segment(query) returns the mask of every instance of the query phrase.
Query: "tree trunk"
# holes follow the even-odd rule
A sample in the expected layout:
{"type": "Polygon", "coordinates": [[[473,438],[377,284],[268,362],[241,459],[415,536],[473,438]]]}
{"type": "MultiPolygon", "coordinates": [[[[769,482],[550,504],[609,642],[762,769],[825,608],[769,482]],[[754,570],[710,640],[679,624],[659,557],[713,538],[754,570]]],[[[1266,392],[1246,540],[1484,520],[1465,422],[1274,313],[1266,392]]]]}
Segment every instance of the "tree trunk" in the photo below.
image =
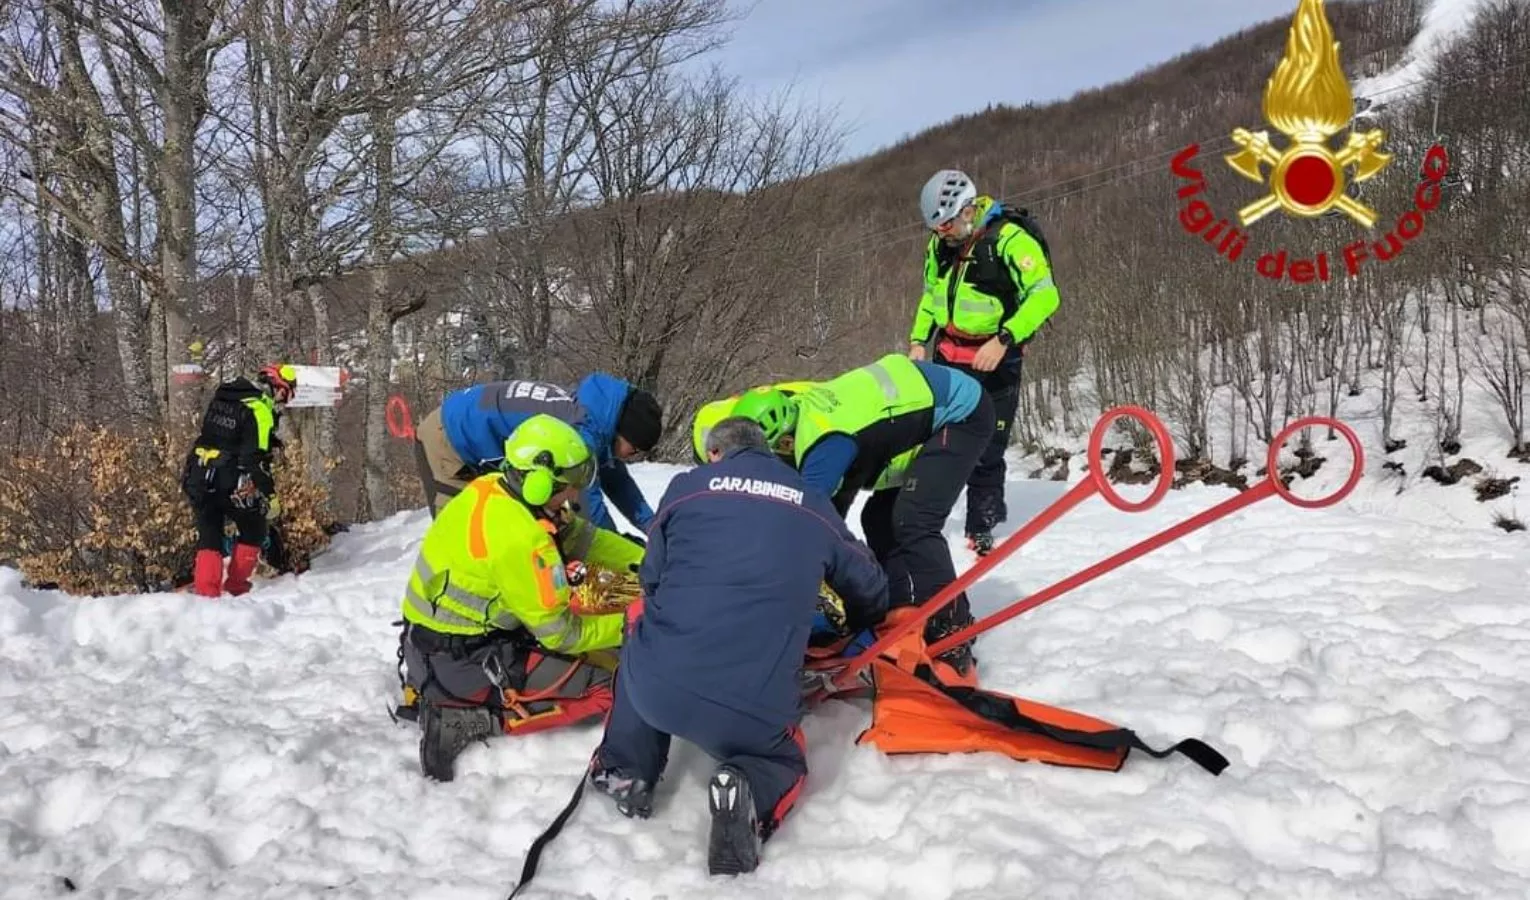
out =
{"type": "Polygon", "coordinates": [[[72,15],[61,15],[55,19],[60,35],[60,58],[65,95],[77,108],[69,115],[82,140],[84,152],[69,164],[81,176],[85,222],[76,224],[92,229],[91,237],[104,247],[103,264],[122,375],[122,397],[134,419],[150,423],[160,418],[151,373],[146,366],[149,348],[141,292],[123,256],[129,252],[118,169],[107,116],[84,59],[78,28],[72,15]]]}
{"type": "Polygon", "coordinates": [[[161,204],[159,242],[162,283],[160,312],[163,316],[164,364],[167,375],[168,425],[172,435],[189,439],[195,425],[197,392],[176,383],[175,368],[190,363],[187,317],[192,312],[197,274],[197,248],[195,138],[199,119],[197,91],[201,90],[204,78],[192,47],[206,30],[197,23],[197,16],[206,14],[202,2],[173,3],[165,0],[164,77],[160,93],[164,145],[158,161],[161,204]]]}
{"type": "MultiPolygon", "coordinates": [[[[368,257],[371,268],[370,302],[368,306],[365,359],[366,399],[364,434],[363,520],[376,520],[394,512],[388,480],[386,405],[391,377],[393,322],[389,273],[395,241],[394,198],[394,157],[397,139],[396,105],[387,88],[388,74],[385,67],[376,71],[378,93],[371,117],[373,191],[368,257]]],[[[393,39],[391,13],[388,2],[381,2],[371,20],[375,31],[368,37],[382,44],[393,39]]]]}
{"type": "MultiPolygon", "coordinates": [[[[340,411],[338,406],[333,410],[322,411],[316,416],[312,435],[305,443],[306,465],[310,480],[325,487],[328,500],[322,512],[328,518],[334,519],[333,488],[327,461],[334,460],[337,464],[337,419],[340,411]]],[[[317,365],[333,365],[334,361],[328,301],[322,289],[315,285],[307,288],[306,292],[313,315],[314,333],[318,348],[316,361],[317,365]]]]}

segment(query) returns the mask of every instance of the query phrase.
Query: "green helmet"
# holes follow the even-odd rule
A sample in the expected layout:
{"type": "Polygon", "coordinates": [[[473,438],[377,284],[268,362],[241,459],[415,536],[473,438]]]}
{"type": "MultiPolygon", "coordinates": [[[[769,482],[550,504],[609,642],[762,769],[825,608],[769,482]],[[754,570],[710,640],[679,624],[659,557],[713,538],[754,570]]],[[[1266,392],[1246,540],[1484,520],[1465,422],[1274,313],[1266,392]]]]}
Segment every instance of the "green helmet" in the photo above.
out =
{"type": "Polygon", "coordinates": [[[731,415],[749,419],[760,425],[769,444],[774,448],[782,437],[793,432],[797,422],[798,413],[797,406],[785,392],[775,388],[758,388],[744,393],[732,408],[731,415]]]}
{"type": "Polygon", "coordinates": [[[503,469],[511,484],[526,503],[536,506],[544,505],[562,486],[572,486],[582,491],[594,482],[595,462],[581,435],[569,424],[549,414],[538,414],[527,419],[518,426],[505,441],[503,469]]]}

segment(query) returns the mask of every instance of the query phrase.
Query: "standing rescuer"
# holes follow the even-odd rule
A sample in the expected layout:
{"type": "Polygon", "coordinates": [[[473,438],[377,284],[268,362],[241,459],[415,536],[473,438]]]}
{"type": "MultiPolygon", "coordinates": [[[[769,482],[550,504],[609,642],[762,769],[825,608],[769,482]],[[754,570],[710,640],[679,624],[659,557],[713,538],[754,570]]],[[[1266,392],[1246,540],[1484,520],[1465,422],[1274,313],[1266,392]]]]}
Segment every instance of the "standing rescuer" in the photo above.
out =
{"type": "Polygon", "coordinates": [[[280,513],[272,471],[273,453],[281,444],[277,434],[281,412],[296,390],[296,370],[290,365],[272,365],[262,368],[253,381],[242,376],[219,385],[203,417],[200,433],[185,461],[181,486],[195,512],[198,536],[194,568],[194,591],[201,596],[240,595],[247,592],[269,530],[268,520],[280,513]],[[223,562],[225,522],[232,521],[238,530],[225,580],[223,562]]]}
{"type": "Polygon", "coordinates": [[[974,374],[993,402],[997,423],[990,445],[986,448],[967,485],[966,535],[973,550],[983,556],[994,548],[993,528],[1008,518],[1004,500],[1005,454],[1018,405],[1023,347],[1059,307],[1060,299],[1052,278],[1048,249],[1039,228],[1025,211],[1008,208],[988,196],[979,196],[973,181],[962,171],[947,169],[936,172],[922,188],[920,203],[923,224],[932,231],[925,253],[923,291],[910,334],[909,358],[925,360],[927,343],[936,335],[935,361],[974,374]]]}

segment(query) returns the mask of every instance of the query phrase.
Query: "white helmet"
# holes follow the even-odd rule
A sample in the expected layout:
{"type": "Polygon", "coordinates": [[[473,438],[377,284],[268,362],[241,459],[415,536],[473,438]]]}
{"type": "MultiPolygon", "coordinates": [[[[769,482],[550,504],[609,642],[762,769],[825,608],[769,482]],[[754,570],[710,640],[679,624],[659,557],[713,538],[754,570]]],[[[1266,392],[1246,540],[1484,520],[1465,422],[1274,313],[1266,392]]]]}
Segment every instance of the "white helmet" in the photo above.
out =
{"type": "Polygon", "coordinates": [[[976,199],[977,191],[971,179],[963,172],[953,169],[945,169],[937,172],[926,182],[921,192],[920,205],[924,226],[934,228],[952,219],[967,205],[976,199]]]}

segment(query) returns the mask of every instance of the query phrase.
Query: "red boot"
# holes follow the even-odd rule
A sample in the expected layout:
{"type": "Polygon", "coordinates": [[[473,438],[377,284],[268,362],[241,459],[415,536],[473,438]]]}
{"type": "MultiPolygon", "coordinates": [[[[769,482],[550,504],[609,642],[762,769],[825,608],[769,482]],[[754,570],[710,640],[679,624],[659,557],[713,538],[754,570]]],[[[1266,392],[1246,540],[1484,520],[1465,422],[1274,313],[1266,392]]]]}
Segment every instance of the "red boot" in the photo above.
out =
{"type": "Polygon", "coordinates": [[[238,596],[248,592],[251,588],[250,577],[256,567],[261,551],[259,546],[237,542],[234,545],[226,581],[223,586],[225,591],[231,595],[238,596]]]}
{"type": "Polygon", "coordinates": [[[216,598],[220,596],[221,590],[220,586],[223,579],[223,557],[219,551],[210,549],[199,549],[196,554],[194,564],[194,592],[200,596],[216,598]]]}

